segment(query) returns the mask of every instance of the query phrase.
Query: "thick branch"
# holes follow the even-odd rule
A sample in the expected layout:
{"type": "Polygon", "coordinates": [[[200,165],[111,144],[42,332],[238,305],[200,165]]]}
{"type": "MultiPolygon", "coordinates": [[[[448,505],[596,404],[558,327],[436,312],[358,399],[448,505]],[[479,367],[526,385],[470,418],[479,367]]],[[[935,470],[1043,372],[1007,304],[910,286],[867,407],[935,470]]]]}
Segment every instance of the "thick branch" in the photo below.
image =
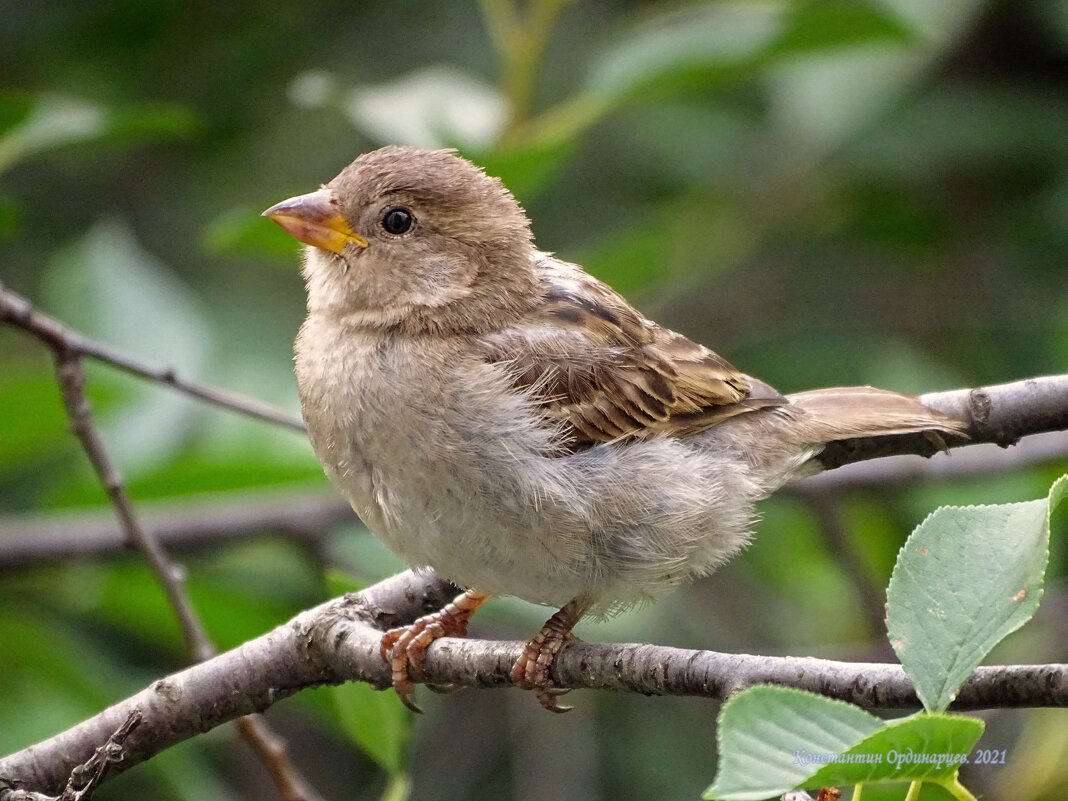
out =
{"type": "MultiPolygon", "coordinates": [[[[408,621],[445,603],[455,591],[444,582],[403,573],[361,594],[330,602],[243,646],[163,680],[60,735],[0,761],[0,801],[9,787],[59,792],[74,767],[84,762],[137,710],[145,721],[126,741],[122,768],[131,766],[180,741],[234,718],[263,709],[305,687],[354,679],[388,687],[390,674],[378,655],[381,629],[408,621]]],[[[917,699],[899,666],[719,654],[642,645],[602,646],[571,642],[553,663],[553,679],[560,687],[613,689],[651,694],[699,695],[718,699],[754,683],[769,682],[805,688],[872,708],[915,707],[917,699]]],[[[925,395],[924,403],[968,424],[968,438],[949,438],[946,447],[987,441],[1005,446],[1030,433],[1068,429],[1068,376],[1056,376],[985,388],[925,395]]],[[[82,401],[79,359],[85,355],[222,406],[298,429],[300,422],[222,391],[177,379],[172,370],[149,367],[78,335],[0,286],[0,319],[31,332],[54,350],[76,430],[82,401]]],[[[1068,706],[1068,665],[981,668],[960,691],[955,707],[965,709],[999,706],[1068,706]]],[[[477,687],[508,686],[510,669],[522,644],[442,639],[429,649],[423,680],[477,687]]],[[[931,454],[941,444],[923,436],[833,442],[819,457],[825,468],[892,454],[931,454]]],[[[122,487],[116,473],[96,455],[86,409],[88,432],[78,431],[109,492],[122,487]]],[[[125,520],[128,538],[138,539],[129,521],[125,520]]],[[[121,518],[129,505],[117,500],[121,518]]]]}
{"type": "MultiPolygon", "coordinates": [[[[125,759],[115,770],[131,767],[174,744],[241,715],[262,710],[304,688],[350,680],[366,681],[379,688],[390,686],[389,670],[378,654],[382,630],[409,621],[446,603],[457,590],[431,575],[417,576],[407,571],[359,593],[345,596],[303,613],[269,633],[217,657],[170,676],[59,735],[0,760],[0,786],[59,792],[73,767],[83,761],[136,709],[142,713],[144,723],[128,739],[125,759]]],[[[918,701],[900,666],[885,664],[854,664],[807,658],[783,658],[723,654],[639,644],[607,645],[576,642],[566,645],[553,664],[552,675],[558,686],[723,699],[748,685],[767,682],[811,690],[869,708],[896,709],[918,707],[918,701]]],[[[954,709],[975,709],[1000,706],[1068,706],[1068,664],[980,668],[960,691],[954,709]]],[[[422,680],[474,687],[510,687],[509,671],[524,644],[444,638],[430,646],[422,680]]]]}
{"type": "Polygon", "coordinates": [[[843,465],[841,469],[829,470],[790,484],[782,492],[800,496],[874,490],[884,492],[890,487],[916,481],[946,481],[991,476],[1036,466],[1068,461],[1068,432],[1052,431],[1028,436],[1009,450],[990,443],[980,443],[970,448],[955,448],[949,452],[935,454],[929,459],[917,459],[905,454],[843,465]]]}
{"type": "Polygon", "coordinates": [[[357,596],[346,596],[305,612],[267,634],[220,655],[153,683],[150,687],[54,737],[0,760],[0,799],[4,798],[3,788],[22,788],[55,794],[64,787],[71,769],[88,759],[98,745],[106,741],[135,708],[141,711],[143,721],[136,734],[127,740],[124,761],[115,771],[132,767],[173,745],[243,715],[260,711],[306,687],[339,683],[346,679],[364,680],[380,687],[389,686],[389,672],[378,655],[379,628],[400,625],[446,603],[457,590],[440,580],[415,579],[407,572],[374,586],[357,596]]]}

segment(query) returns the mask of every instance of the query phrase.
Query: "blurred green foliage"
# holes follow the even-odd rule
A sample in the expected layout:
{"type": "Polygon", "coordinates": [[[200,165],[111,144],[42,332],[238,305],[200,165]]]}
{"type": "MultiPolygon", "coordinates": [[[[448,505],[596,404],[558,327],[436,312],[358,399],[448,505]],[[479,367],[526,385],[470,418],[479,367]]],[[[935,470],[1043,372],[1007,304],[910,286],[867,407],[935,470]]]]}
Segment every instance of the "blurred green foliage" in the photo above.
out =
{"type": "MultiPolygon", "coordinates": [[[[1068,6],[1061,0],[838,0],[685,3],[585,2],[232,3],[45,2],[0,7],[0,281],[77,328],[136,356],[295,410],[290,343],[304,313],[297,249],[259,210],[329,179],[356,154],[389,142],[455,147],[505,180],[533,219],[538,243],[618,286],[648,315],[695,338],[784,391],[855,382],[926,392],[1067,371],[1068,345],[1068,6]]],[[[1024,473],[845,499],[838,506],[853,559],[843,562],[810,508],[790,498],[769,501],[753,547],[720,574],[640,611],[579,630],[586,637],[760,652],[884,659],[880,621],[865,613],[907,531],[937,504],[1024,500],[1065,470],[1062,463],[1024,473]]],[[[551,719],[519,693],[463,693],[426,702],[408,760],[413,798],[696,798],[715,773],[714,703],[581,694],[571,715],[551,719]]],[[[0,570],[0,753],[48,736],[186,663],[176,626],[145,566],[132,556],[0,570]]],[[[98,420],[135,499],[186,498],[253,487],[323,490],[325,481],[304,439],[93,365],[88,388],[98,420]]],[[[323,565],[338,562],[367,582],[396,566],[355,524],[325,533],[315,549],[268,537],[183,553],[194,603],[221,647],[253,637],[328,595],[323,565]]],[[[104,505],[103,493],[68,433],[47,356],[38,344],[10,327],[0,329],[0,513],[35,516],[104,505]]],[[[334,695],[320,690],[286,701],[270,712],[313,782],[330,798],[375,798],[398,789],[395,750],[366,757],[348,733],[367,724],[338,714],[334,695]]],[[[231,732],[220,730],[107,783],[98,798],[273,797],[261,770],[231,732]]],[[[1010,765],[964,776],[985,798],[1036,801],[1068,796],[1068,747],[1063,718],[1024,712],[992,715],[980,747],[1008,749],[1010,765]]],[[[1047,598],[1031,626],[995,653],[1004,660],[1063,660],[1063,554],[1055,535],[1047,598]]],[[[474,626],[475,633],[527,638],[545,611],[502,601],[474,626]]]]}

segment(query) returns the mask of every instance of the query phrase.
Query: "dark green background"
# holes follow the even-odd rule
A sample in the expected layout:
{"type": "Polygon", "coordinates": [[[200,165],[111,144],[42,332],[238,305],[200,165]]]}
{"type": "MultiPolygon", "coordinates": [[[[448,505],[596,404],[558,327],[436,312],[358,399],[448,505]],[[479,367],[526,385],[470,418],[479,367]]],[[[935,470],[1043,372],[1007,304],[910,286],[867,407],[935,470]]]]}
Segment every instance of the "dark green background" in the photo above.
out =
{"type": "MultiPolygon", "coordinates": [[[[304,313],[296,244],[257,214],[270,204],[328,181],[346,162],[444,109],[472,120],[470,81],[514,111],[504,129],[474,138],[447,127],[412,143],[454,146],[504,179],[530,214],[539,247],[576,261],[626,293],[648,315],[695,338],[783,391],[861,382],[921,393],[1065,372],[1068,361],[1068,6],[1065,2],[563,3],[546,28],[540,59],[536,19],[559,4],[536,1],[520,8],[519,37],[488,34],[510,3],[364,3],[2,2],[0,14],[0,280],[69,324],[145,360],[296,410],[290,343],[304,313]],[[430,102],[412,101],[412,80],[432,70],[443,83],[430,102]],[[359,98],[394,121],[384,130],[356,111],[359,98]]],[[[651,607],[578,630],[584,638],[842,658],[888,658],[877,613],[896,551],[910,529],[938,504],[1004,502],[1042,497],[1066,462],[1026,471],[849,496],[833,504],[847,544],[834,545],[815,509],[792,497],[767,502],[754,546],[722,572],[651,607]]],[[[549,716],[519,692],[466,692],[440,699],[420,690],[428,715],[415,721],[409,762],[413,798],[695,798],[714,776],[716,703],[576,692],[570,716],[549,716]]],[[[143,563],[132,555],[12,567],[0,555],[0,753],[44,738],[187,663],[176,626],[143,563]]],[[[203,493],[322,492],[328,486],[299,435],[200,405],[92,364],[89,393],[113,454],[138,501],[199,502],[203,493]]],[[[272,535],[182,553],[194,602],[221,648],[255,636],[330,594],[325,571],[339,565],[363,583],[397,566],[354,520],[304,545],[272,535]]],[[[46,351],[22,333],[0,328],[0,533],[18,517],[103,509],[103,494],[66,426],[46,351]]],[[[271,798],[273,793],[243,744],[227,728],[180,747],[106,785],[99,798],[271,798]]],[[[1062,712],[991,713],[981,747],[1007,749],[1008,763],[964,776],[986,799],[1059,799],[1068,794],[1068,729],[1062,712]]],[[[288,736],[300,766],[329,798],[377,798],[387,776],[347,738],[338,709],[360,703],[322,690],[283,702],[269,715],[288,736]]],[[[1056,533],[1049,589],[1037,619],[994,654],[994,661],[1065,661],[1064,587],[1056,533]]],[[[473,633],[525,639],[547,611],[504,601],[476,618],[473,633]]]]}

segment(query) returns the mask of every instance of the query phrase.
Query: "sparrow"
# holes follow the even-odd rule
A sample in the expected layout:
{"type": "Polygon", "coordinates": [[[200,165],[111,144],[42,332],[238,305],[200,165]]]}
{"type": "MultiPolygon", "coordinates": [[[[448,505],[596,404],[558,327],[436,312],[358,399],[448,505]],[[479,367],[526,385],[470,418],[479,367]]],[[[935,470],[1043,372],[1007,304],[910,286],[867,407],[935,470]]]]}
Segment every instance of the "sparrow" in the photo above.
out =
{"type": "Polygon", "coordinates": [[[506,594],[559,609],[529,642],[510,673],[516,686],[533,690],[544,707],[561,711],[550,675],[551,662],[584,615],[605,616],[658,597],[681,583],[710,573],[748,543],[755,504],[794,477],[817,469],[812,460],[832,440],[919,432],[964,436],[965,425],[923,406],[916,397],[867,387],[832,388],[785,395],[739,370],[709,349],[644,317],[618,293],[577,266],[535,248],[527,215],[503,184],[452,151],[389,146],[361,155],[321,189],[276,204],[263,213],[303,243],[308,315],[295,341],[295,367],[303,415],[317,460],[369,529],[414,568],[431,568],[465,591],[443,609],[384,635],[380,647],[399,697],[413,709],[411,672],[438,636],[466,636],[469,617],[492,595],[506,594]]]}

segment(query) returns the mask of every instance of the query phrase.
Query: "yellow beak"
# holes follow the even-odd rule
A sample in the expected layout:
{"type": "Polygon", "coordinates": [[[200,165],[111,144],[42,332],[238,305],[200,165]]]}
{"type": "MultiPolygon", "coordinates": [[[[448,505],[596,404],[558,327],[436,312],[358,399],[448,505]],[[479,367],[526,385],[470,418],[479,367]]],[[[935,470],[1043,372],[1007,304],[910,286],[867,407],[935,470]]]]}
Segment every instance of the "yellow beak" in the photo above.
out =
{"type": "Polygon", "coordinates": [[[367,240],[355,233],[340,212],[338,202],[332,190],[324,188],[317,191],[287,199],[265,210],[262,215],[269,217],[287,232],[301,242],[337,253],[341,252],[349,241],[363,248],[368,246],[367,240]]]}

